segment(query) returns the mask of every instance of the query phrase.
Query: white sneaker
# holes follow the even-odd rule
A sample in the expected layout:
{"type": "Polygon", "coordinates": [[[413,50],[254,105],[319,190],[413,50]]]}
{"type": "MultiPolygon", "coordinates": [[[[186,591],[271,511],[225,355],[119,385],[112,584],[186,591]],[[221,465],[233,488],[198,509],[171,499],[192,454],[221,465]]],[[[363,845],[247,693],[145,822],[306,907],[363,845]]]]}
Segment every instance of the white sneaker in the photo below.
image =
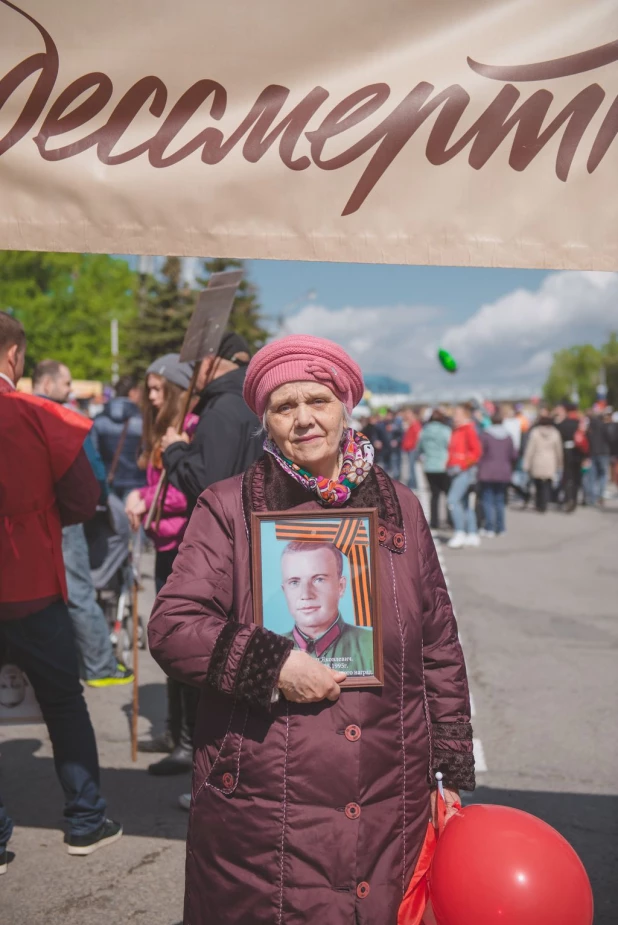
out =
{"type": "Polygon", "coordinates": [[[481,543],[480,537],[478,533],[471,534],[465,534],[464,545],[470,547],[480,547],[481,543]]]}
{"type": "Polygon", "coordinates": [[[447,544],[448,548],[453,549],[458,549],[463,547],[466,543],[466,534],[461,531],[456,531],[447,544]]]}
{"type": "Polygon", "coordinates": [[[178,799],[178,803],[181,808],[189,812],[191,805],[191,793],[186,793],[180,795],[178,799]]]}
{"type": "Polygon", "coordinates": [[[493,538],[497,535],[494,531],[484,530],[486,529],[482,529],[478,532],[481,537],[489,538],[493,538]]]}

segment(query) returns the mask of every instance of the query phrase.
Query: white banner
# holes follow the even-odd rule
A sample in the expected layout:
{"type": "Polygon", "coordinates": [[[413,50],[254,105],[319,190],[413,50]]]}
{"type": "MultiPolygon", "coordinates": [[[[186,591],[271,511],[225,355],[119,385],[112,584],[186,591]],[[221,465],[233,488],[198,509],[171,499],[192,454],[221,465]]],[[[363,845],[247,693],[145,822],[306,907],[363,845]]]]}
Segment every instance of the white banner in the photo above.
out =
{"type": "Polygon", "coordinates": [[[0,0],[0,246],[4,248],[436,264],[618,270],[618,0],[441,0],[430,4],[423,0],[314,0],[309,5],[289,0],[229,0],[219,4],[190,0],[53,0],[0,0]]]}

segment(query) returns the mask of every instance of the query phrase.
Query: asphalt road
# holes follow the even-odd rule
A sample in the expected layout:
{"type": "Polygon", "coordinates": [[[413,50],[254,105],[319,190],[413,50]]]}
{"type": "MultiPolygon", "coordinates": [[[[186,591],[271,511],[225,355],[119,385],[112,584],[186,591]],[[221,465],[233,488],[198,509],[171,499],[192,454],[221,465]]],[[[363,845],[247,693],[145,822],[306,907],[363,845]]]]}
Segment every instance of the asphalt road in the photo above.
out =
{"type": "Polygon", "coordinates": [[[592,883],[595,897],[595,925],[615,925],[618,921],[618,738],[616,716],[618,697],[618,505],[614,501],[603,512],[582,507],[573,515],[509,510],[505,537],[484,540],[481,549],[445,550],[442,554],[459,623],[475,708],[474,735],[481,744],[487,771],[479,774],[473,802],[506,804],[530,812],[554,826],[578,850],[592,883]]]}
{"type": "MultiPolygon", "coordinates": [[[[487,772],[480,772],[475,801],[506,803],[534,813],[559,829],[579,851],[593,883],[597,908],[594,925],[614,925],[618,920],[618,738],[616,734],[618,617],[618,503],[602,512],[582,508],[573,516],[509,511],[506,537],[483,542],[482,548],[441,552],[456,607],[475,704],[475,734],[483,749],[487,772]]],[[[62,843],[62,802],[44,726],[0,727],[0,791],[17,824],[11,848],[16,856],[0,883],[0,925],[109,925],[120,921],[138,925],[176,925],[181,922],[186,814],[176,805],[177,797],[189,784],[188,777],[157,779],[146,774],[148,755],[131,763],[129,741],[131,688],[86,692],[99,743],[103,787],[112,817],[123,821],[126,835],[116,844],[88,858],[69,858],[62,843]]],[[[147,653],[142,653],[140,735],[161,729],[165,709],[163,676],[147,653]]],[[[147,614],[152,594],[145,593],[140,604],[147,614]]]]}

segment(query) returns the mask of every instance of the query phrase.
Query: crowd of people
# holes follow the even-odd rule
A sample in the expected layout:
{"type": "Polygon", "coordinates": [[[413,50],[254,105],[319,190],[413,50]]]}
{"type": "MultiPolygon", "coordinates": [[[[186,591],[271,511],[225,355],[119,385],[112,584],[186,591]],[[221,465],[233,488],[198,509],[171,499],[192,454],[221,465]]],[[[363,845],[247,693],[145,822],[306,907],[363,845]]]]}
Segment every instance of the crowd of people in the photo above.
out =
{"type": "MultiPolygon", "coordinates": [[[[216,354],[201,361],[198,371],[170,353],[151,363],[142,382],[126,376],[94,422],[68,407],[72,376],[66,365],[50,358],[35,368],[32,396],[15,390],[24,368],[27,334],[15,319],[0,311],[0,422],[7,441],[0,463],[0,662],[11,659],[28,674],[52,740],[56,770],[64,791],[68,853],[86,855],[122,836],[122,824],[109,819],[100,787],[96,742],[79,679],[95,688],[131,682],[133,673],[115,657],[107,619],[97,600],[89,538],[97,515],[118,532],[122,517],[137,538],[145,531],[154,548],[156,601],[148,630],[151,653],[167,674],[167,715],[163,734],[141,742],[139,750],[163,756],[147,768],[155,776],[193,772],[193,794],[181,793],[180,804],[192,813],[187,872],[186,921],[266,921],[283,898],[298,925],[321,916],[336,925],[354,920],[356,902],[389,925],[396,920],[401,884],[409,882],[436,797],[436,771],[442,779],[448,815],[457,809],[460,789],[474,789],[474,764],[466,674],[454,618],[435,550],[436,531],[448,520],[451,547],[476,546],[505,532],[505,505],[510,491],[542,513],[553,503],[571,513],[579,501],[602,506],[610,478],[616,484],[618,423],[608,407],[582,414],[571,404],[539,409],[534,422],[519,408],[469,403],[450,408],[388,410],[354,425],[352,416],[364,393],[362,374],[355,362],[333,342],[297,335],[274,342],[252,356],[239,335],[226,332],[216,354]],[[275,633],[253,621],[250,528],[252,515],[299,507],[305,512],[327,508],[378,508],[380,556],[393,579],[380,587],[384,645],[384,686],[380,696],[341,689],[346,676],[313,656],[315,639],[275,633]],[[423,477],[431,491],[430,526],[425,521],[417,495],[423,477]],[[334,849],[324,867],[324,846],[310,834],[319,823],[334,849]],[[359,836],[352,824],[362,813],[367,818],[359,836]],[[247,854],[263,861],[247,871],[247,854]],[[359,765],[357,740],[362,736],[364,761],[359,765]],[[332,883],[353,884],[345,890],[332,890],[332,883]]],[[[13,824],[0,800],[0,874],[13,824]]],[[[340,633],[340,614],[327,632],[340,633]]]]}
{"type": "Polygon", "coordinates": [[[363,418],[358,426],[372,439],[377,459],[393,479],[400,479],[403,473],[411,490],[419,489],[419,469],[423,473],[430,496],[430,526],[434,532],[447,525],[453,530],[448,547],[480,546],[481,538],[494,538],[506,532],[505,510],[510,497],[519,500],[524,508],[533,501],[538,513],[545,513],[550,506],[572,514],[579,504],[602,508],[606,498],[618,493],[618,415],[610,406],[598,405],[582,413],[574,403],[565,400],[553,407],[542,405],[525,409],[520,405],[468,402],[452,407],[388,410],[363,418]]]}

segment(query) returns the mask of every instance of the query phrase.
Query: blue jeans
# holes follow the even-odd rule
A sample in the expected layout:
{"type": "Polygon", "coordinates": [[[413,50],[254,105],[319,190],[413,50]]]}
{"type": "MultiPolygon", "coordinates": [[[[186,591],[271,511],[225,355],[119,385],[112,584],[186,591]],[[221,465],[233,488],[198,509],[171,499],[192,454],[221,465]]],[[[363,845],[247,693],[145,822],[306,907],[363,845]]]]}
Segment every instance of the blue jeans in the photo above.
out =
{"type": "MultiPolygon", "coordinates": [[[[99,767],[95,736],[79,680],[78,662],[71,622],[66,605],[60,601],[22,619],[0,622],[0,642],[10,648],[11,656],[28,677],[41,708],[52,743],[56,772],[65,795],[65,815],[72,835],[88,835],[99,828],[106,816],[106,804],[99,791],[99,767]]],[[[0,844],[6,844],[12,832],[13,825],[0,799],[0,844]]],[[[20,773],[17,767],[12,773],[20,773]]]]}
{"type": "Polygon", "coordinates": [[[389,476],[395,480],[399,480],[401,475],[401,468],[402,452],[400,448],[392,448],[391,451],[387,469],[389,476]]]}
{"type": "Polygon", "coordinates": [[[63,537],[62,546],[66,572],[68,591],[68,607],[75,637],[80,664],[80,675],[86,680],[94,680],[113,676],[117,669],[117,663],[110,638],[110,631],[104,614],[96,599],[96,592],[91,579],[88,548],[82,523],[63,528],[63,537]]]}
{"type": "Polygon", "coordinates": [[[587,503],[594,504],[603,498],[609,473],[610,459],[609,455],[599,455],[590,457],[590,468],[584,478],[584,489],[587,503]]]}
{"type": "Polygon", "coordinates": [[[418,486],[415,468],[418,457],[418,453],[416,449],[407,452],[409,468],[408,483],[408,487],[412,490],[417,490],[418,486]]]}
{"type": "Polygon", "coordinates": [[[500,534],[505,532],[505,507],[507,484],[494,482],[483,482],[481,485],[481,494],[486,530],[500,534]]]}
{"type": "Polygon", "coordinates": [[[451,513],[454,528],[456,532],[464,532],[475,535],[478,531],[476,513],[469,500],[469,493],[476,483],[477,467],[473,466],[469,469],[456,473],[452,479],[447,498],[448,507],[451,513]]]}

